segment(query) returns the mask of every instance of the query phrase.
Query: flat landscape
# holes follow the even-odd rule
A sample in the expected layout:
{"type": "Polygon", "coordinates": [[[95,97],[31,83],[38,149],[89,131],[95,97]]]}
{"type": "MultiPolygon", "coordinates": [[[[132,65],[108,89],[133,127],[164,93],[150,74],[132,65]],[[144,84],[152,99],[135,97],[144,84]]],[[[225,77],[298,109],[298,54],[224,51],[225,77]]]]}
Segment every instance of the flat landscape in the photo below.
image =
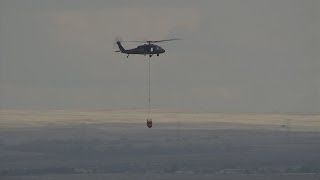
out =
{"type": "Polygon", "coordinates": [[[272,114],[210,113],[178,112],[159,110],[152,110],[153,127],[149,130],[146,126],[147,113],[142,109],[124,109],[120,110],[78,111],[14,111],[4,110],[0,111],[0,180],[31,180],[46,179],[50,180],[119,179],[125,180],[156,179],[220,179],[225,180],[238,179],[260,180],[271,179],[275,180],[320,179],[320,115],[272,114]]]}

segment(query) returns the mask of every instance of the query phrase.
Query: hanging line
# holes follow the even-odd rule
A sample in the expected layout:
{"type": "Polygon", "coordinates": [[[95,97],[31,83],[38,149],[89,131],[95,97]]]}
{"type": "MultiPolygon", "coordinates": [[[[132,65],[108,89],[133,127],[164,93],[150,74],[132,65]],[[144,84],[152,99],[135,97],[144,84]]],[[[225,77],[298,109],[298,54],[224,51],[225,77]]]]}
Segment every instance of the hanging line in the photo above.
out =
{"type": "Polygon", "coordinates": [[[149,57],[148,66],[149,64],[148,71],[149,69],[148,74],[149,72],[148,77],[148,115],[151,120],[151,58],[149,55],[149,57]]]}

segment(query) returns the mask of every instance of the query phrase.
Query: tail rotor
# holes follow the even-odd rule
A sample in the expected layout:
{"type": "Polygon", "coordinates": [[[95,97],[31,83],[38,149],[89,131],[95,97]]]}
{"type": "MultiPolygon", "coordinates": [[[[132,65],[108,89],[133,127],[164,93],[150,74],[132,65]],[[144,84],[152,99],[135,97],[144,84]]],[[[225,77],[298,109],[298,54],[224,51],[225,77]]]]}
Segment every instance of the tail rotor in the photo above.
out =
{"type": "MultiPolygon", "coordinates": [[[[118,43],[124,42],[122,41],[124,40],[120,37],[116,37],[114,40],[113,46],[116,48],[118,48],[118,43]]],[[[121,51],[117,51],[115,52],[119,52],[121,51]]]]}
{"type": "Polygon", "coordinates": [[[126,53],[126,51],[122,45],[121,42],[123,42],[122,38],[119,37],[115,38],[115,42],[114,45],[120,49],[114,52],[119,52],[126,53]]]}

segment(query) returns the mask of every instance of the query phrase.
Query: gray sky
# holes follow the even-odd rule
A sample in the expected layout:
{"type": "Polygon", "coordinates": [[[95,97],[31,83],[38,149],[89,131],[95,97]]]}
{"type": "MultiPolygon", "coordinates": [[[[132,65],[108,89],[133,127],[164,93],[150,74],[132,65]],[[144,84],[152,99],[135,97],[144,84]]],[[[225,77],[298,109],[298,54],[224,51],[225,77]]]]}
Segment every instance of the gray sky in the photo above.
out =
{"type": "MultiPolygon", "coordinates": [[[[152,59],[152,103],[154,108],[223,112],[294,112],[299,113],[320,112],[320,22],[320,4],[318,0],[203,0],[196,1],[185,0],[60,0],[0,0],[0,109],[93,109],[116,108],[136,108],[147,107],[147,56],[131,56],[126,60],[125,55],[114,53],[116,49],[113,44],[115,37],[120,36],[125,40],[138,40],[172,38],[183,38],[183,40],[160,45],[166,49],[166,54],[152,59]]],[[[134,47],[136,44],[124,44],[125,48],[134,47]]]]}

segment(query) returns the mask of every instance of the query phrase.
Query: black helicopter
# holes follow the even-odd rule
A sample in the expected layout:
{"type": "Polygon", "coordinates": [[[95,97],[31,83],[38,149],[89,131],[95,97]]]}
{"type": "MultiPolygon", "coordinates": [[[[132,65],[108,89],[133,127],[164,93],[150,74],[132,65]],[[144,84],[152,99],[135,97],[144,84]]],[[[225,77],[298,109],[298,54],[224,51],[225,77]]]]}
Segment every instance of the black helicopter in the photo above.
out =
{"type": "Polygon", "coordinates": [[[123,41],[117,40],[116,43],[118,46],[120,50],[114,51],[116,52],[120,52],[126,54],[127,54],[127,58],[128,58],[130,54],[134,54],[147,55],[148,53],[149,57],[151,57],[155,54],[158,56],[166,51],[161,47],[151,43],[156,43],[163,42],[167,41],[180,40],[179,38],[174,38],[176,39],[169,39],[153,41],[123,41]],[[148,43],[135,47],[137,48],[130,49],[126,49],[122,46],[121,42],[134,42],[143,43],[141,42],[148,43]]]}

